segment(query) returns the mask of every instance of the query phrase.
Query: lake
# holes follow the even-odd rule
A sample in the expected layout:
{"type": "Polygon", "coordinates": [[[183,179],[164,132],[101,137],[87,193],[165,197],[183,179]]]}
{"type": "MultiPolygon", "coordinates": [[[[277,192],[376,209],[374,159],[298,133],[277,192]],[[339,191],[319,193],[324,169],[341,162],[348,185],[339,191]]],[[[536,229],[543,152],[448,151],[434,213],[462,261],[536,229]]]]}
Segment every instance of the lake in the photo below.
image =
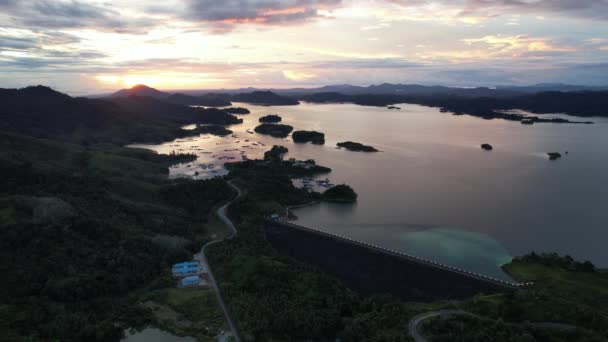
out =
{"type": "Polygon", "coordinates": [[[210,177],[227,173],[221,166],[224,162],[259,157],[275,143],[290,148],[286,158],[311,159],[334,170],[326,176],[335,184],[344,183],[351,185],[359,195],[356,205],[321,204],[295,210],[299,224],[351,237],[485,274],[506,278],[499,266],[515,256],[534,251],[553,251],[592,261],[600,267],[608,266],[608,170],[608,119],[592,118],[594,125],[554,124],[545,123],[528,125],[502,120],[485,120],[469,116],[455,116],[430,107],[402,104],[400,110],[344,104],[302,104],[298,106],[267,107],[239,104],[251,110],[252,114],[242,116],[244,124],[229,127],[236,135],[226,137],[204,136],[177,140],[159,145],[134,145],[166,153],[173,151],[198,153],[199,158],[196,162],[174,166],[170,176],[210,177]],[[317,130],[326,133],[326,145],[295,144],[289,140],[249,133],[258,123],[258,117],[275,112],[283,117],[283,123],[294,126],[295,130],[317,130]],[[335,148],[336,142],[351,140],[371,145],[382,151],[378,153],[358,153],[335,148]],[[548,161],[547,152],[560,152],[564,157],[555,161],[548,161]],[[493,144],[493,151],[484,151],[479,147],[483,143],[493,144]]]}

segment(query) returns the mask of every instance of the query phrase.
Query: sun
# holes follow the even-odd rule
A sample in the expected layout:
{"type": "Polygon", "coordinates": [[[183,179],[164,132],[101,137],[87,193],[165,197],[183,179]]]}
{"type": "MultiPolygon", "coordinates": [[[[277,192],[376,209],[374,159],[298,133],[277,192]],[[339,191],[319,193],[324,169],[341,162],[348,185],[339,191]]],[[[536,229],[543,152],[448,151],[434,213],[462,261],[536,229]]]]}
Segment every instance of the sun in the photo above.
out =
{"type": "Polygon", "coordinates": [[[99,82],[109,85],[124,87],[128,87],[129,88],[139,84],[143,84],[152,87],[161,87],[165,89],[171,89],[195,87],[203,87],[214,84],[222,83],[228,81],[227,79],[210,77],[211,75],[203,73],[194,74],[176,73],[156,73],[154,74],[140,74],[134,75],[130,74],[124,75],[98,75],[93,77],[99,82]]]}

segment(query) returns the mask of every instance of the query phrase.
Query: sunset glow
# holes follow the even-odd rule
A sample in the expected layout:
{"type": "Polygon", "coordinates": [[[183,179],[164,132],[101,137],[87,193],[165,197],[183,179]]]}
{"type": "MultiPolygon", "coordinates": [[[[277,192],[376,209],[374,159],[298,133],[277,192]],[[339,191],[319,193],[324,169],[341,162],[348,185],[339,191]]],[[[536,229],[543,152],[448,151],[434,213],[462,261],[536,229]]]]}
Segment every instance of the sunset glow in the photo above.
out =
{"type": "Polygon", "coordinates": [[[173,0],[160,2],[114,1],[36,1],[0,1],[0,71],[0,87],[17,87],[38,82],[43,79],[45,83],[72,92],[97,92],[140,83],[171,89],[206,88],[251,86],[283,88],[347,83],[364,85],[383,82],[437,84],[460,86],[486,86],[548,82],[608,84],[608,53],[606,16],[608,6],[605,1],[583,2],[576,6],[550,1],[391,1],[387,0],[245,1],[218,2],[186,0],[173,0]]]}

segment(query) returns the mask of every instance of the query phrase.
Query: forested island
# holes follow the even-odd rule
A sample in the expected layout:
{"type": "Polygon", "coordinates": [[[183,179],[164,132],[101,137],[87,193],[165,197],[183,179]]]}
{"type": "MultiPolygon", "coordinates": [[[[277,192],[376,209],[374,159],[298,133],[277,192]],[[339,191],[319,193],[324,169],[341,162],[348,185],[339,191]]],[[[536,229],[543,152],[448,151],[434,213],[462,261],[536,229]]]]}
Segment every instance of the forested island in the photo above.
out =
{"type": "Polygon", "coordinates": [[[372,146],[364,145],[360,143],[349,141],[345,141],[347,142],[340,142],[336,145],[340,148],[344,148],[350,151],[363,152],[378,152],[378,150],[372,146]]]}
{"type": "Polygon", "coordinates": [[[270,135],[274,137],[283,138],[287,137],[292,131],[293,127],[289,125],[278,124],[274,124],[262,123],[254,128],[255,133],[270,135]]]}
{"type": "Polygon", "coordinates": [[[271,161],[277,162],[283,160],[283,156],[287,153],[288,153],[288,149],[286,147],[278,145],[274,145],[271,149],[271,150],[265,152],[264,155],[264,160],[273,162],[271,161]]]}
{"type": "Polygon", "coordinates": [[[282,121],[282,119],[279,115],[275,114],[268,114],[270,115],[266,115],[259,118],[259,122],[262,123],[277,123],[282,121]]]}
{"type": "Polygon", "coordinates": [[[232,114],[250,114],[250,112],[247,108],[239,107],[231,107],[227,108],[222,108],[222,111],[232,114]]]}
{"type": "Polygon", "coordinates": [[[562,157],[561,153],[557,152],[549,152],[547,154],[550,160],[556,160],[561,158],[562,157]]]}
{"type": "Polygon", "coordinates": [[[233,133],[234,132],[228,129],[227,130],[224,126],[218,125],[199,125],[193,130],[197,133],[202,134],[210,134],[220,136],[225,136],[229,135],[233,133]]]}
{"type": "Polygon", "coordinates": [[[294,142],[299,143],[305,143],[310,142],[314,144],[318,144],[320,145],[325,143],[325,137],[324,133],[319,132],[315,131],[294,131],[292,134],[292,138],[294,142]]]}
{"type": "Polygon", "coordinates": [[[344,203],[350,203],[355,202],[358,196],[353,189],[349,186],[344,184],[340,184],[332,187],[326,190],[323,194],[323,199],[327,201],[333,202],[344,203]]]}
{"type": "Polygon", "coordinates": [[[214,108],[207,108],[209,109],[202,110],[204,114],[205,118],[205,122],[218,125],[230,125],[243,123],[243,119],[237,117],[222,110],[214,108]]]}

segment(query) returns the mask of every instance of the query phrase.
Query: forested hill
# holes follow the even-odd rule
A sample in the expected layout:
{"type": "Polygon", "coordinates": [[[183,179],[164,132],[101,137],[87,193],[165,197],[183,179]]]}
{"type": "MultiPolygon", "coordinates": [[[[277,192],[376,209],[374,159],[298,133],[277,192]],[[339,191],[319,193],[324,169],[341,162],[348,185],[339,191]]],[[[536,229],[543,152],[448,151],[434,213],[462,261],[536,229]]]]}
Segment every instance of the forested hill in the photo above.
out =
{"type": "Polygon", "coordinates": [[[43,86],[36,86],[19,89],[0,89],[0,131],[5,131],[43,138],[59,139],[63,141],[91,144],[102,142],[121,144],[132,142],[157,142],[188,134],[179,128],[185,124],[198,123],[231,124],[240,122],[234,116],[214,108],[208,109],[193,108],[150,97],[136,96],[102,99],[74,98],[43,86]]]}
{"type": "Polygon", "coordinates": [[[238,123],[240,119],[217,109],[197,110],[147,97],[130,97],[108,100],[73,98],[44,86],[19,89],[0,89],[0,234],[0,331],[1,341],[120,341],[126,328],[147,326],[153,321],[149,312],[139,306],[141,294],[173,286],[168,270],[173,262],[187,260],[209,239],[207,221],[213,207],[233,196],[233,191],[222,178],[198,181],[186,179],[172,180],[167,177],[169,165],[192,161],[197,156],[188,154],[159,155],[151,151],[121,147],[125,142],[171,139],[184,133],[179,126],[194,122],[238,123]]]}
{"type": "Polygon", "coordinates": [[[495,97],[485,96],[481,97],[461,96],[441,94],[411,95],[385,94],[367,94],[347,95],[335,92],[317,93],[300,96],[298,98],[304,101],[319,103],[330,102],[345,102],[373,106],[383,106],[401,103],[410,103],[436,107],[459,114],[467,114],[487,118],[501,117],[496,111],[516,109],[525,110],[540,114],[549,113],[564,113],[575,116],[587,117],[594,116],[608,116],[608,91],[584,91],[580,92],[543,92],[531,94],[495,97]]]}
{"type": "Polygon", "coordinates": [[[93,148],[0,132],[0,232],[0,270],[3,280],[0,284],[0,329],[3,341],[119,341],[125,329],[150,324],[150,314],[139,306],[139,293],[174,286],[167,271],[172,263],[190,259],[192,254],[200,249],[207,238],[206,221],[213,206],[231,197],[234,193],[222,178],[200,181],[186,180],[172,181],[167,178],[167,168],[172,162],[183,160],[187,155],[159,155],[150,151],[110,146],[93,148]]]}

